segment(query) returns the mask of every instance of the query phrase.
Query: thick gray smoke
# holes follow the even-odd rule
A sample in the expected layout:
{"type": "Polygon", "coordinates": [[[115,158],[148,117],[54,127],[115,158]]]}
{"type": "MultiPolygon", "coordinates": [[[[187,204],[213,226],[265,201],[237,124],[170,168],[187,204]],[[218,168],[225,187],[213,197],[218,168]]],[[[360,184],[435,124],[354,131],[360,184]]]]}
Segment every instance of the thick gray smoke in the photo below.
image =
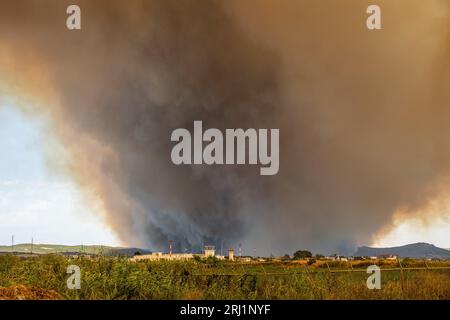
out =
{"type": "Polygon", "coordinates": [[[107,214],[105,218],[126,244],[166,249],[169,238],[179,250],[198,250],[203,243],[234,245],[242,241],[245,253],[286,253],[302,247],[326,253],[334,251],[346,252],[359,243],[368,243],[377,232],[388,225],[395,211],[416,212],[442,191],[439,182],[446,177],[450,162],[448,90],[449,84],[449,4],[445,1],[378,1],[383,9],[383,31],[365,29],[366,1],[171,1],[77,1],[82,11],[82,31],[68,31],[65,27],[65,10],[70,2],[20,0],[0,3],[0,63],[1,81],[12,92],[44,101],[36,111],[45,112],[52,120],[55,132],[70,154],[69,171],[87,192],[101,200],[107,214]],[[275,176],[260,176],[258,166],[174,166],[170,158],[170,133],[177,128],[192,128],[193,120],[202,120],[205,127],[221,128],[280,128],[280,173],[275,176]]]}

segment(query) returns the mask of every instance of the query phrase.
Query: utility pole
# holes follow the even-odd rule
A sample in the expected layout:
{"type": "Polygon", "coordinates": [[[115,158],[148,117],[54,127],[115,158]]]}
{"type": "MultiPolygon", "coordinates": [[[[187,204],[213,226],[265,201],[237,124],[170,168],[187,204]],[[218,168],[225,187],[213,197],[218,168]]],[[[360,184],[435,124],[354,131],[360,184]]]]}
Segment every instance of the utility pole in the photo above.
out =
{"type": "Polygon", "coordinates": [[[169,240],[169,254],[172,255],[172,246],[173,240],[169,240]]]}
{"type": "Polygon", "coordinates": [[[14,253],[14,235],[12,235],[11,246],[11,252],[14,253]]]}
{"type": "Polygon", "coordinates": [[[31,254],[33,254],[34,244],[34,240],[32,236],[31,243],[31,254]]]}
{"type": "Polygon", "coordinates": [[[221,244],[221,250],[220,250],[222,257],[223,255],[223,248],[224,242],[222,239],[221,244]]]}

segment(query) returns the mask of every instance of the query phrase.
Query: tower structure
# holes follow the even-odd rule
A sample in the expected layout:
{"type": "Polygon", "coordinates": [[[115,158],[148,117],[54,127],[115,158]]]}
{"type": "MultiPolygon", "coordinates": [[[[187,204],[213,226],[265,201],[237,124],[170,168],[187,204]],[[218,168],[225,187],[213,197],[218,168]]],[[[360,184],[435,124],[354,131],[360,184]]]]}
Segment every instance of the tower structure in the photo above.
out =
{"type": "Polygon", "coordinates": [[[215,246],[205,245],[204,248],[204,256],[207,257],[214,257],[215,255],[215,246]]]}
{"type": "Polygon", "coordinates": [[[228,260],[230,261],[234,261],[234,249],[232,246],[229,248],[228,255],[228,260]]]}

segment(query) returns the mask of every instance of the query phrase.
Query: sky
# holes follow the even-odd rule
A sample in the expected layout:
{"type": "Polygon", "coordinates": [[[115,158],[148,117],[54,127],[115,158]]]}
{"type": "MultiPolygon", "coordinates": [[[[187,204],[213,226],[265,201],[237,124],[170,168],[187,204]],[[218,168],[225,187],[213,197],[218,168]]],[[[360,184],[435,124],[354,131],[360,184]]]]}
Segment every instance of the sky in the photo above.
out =
{"type": "Polygon", "coordinates": [[[113,242],[110,229],[124,245],[165,251],[170,240],[175,249],[198,250],[204,242],[218,246],[223,242],[254,249],[261,255],[282,254],[305,248],[317,253],[352,253],[357,245],[399,245],[420,240],[448,248],[450,239],[450,205],[435,209],[450,199],[450,150],[448,146],[450,102],[450,2],[441,0],[378,0],[382,13],[382,30],[369,30],[366,23],[368,0],[293,1],[239,0],[216,1],[138,0],[125,3],[120,0],[80,0],[82,30],[66,28],[66,2],[50,1],[48,6],[39,6],[35,0],[0,1],[0,93],[22,100],[7,106],[0,120],[4,138],[0,150],[4,153],[1,170],[4,184],[1,209],[5,219],[0,234],[9,242],[10,234],[42,242],[113,242]],[[280,129],[279,174],[263,178],[254,166],[230,165],[176,165],[169,159],[173,145],[169,137],[176,128],[191,128],[195,120],[201,120],[206,128],[280,129]],[[53,157],[64,155],[66,167],[54,166],[53,157]],[[15,104],[27,112],[25,117],[12,111],[15,104]],[[84,197],[92,198],[100,208],[85,204],[84,197]],[[41,117],[47,115],[48,125],[41,117]]]}
{"type": "Polygon", "coordinates": [[[404,245],[409,243],[424,242],[430,243],[442,248],[450,248],[449,234],[450,226],[450,220],[439,218],[430,224],[425,226],[419,221],[415,219],[395,223],[392,231],[385,235],[380,239],[375,241],[372,245],[378,247],[388,247],[404,245]]]}
{"type": "Polygon", "coordinates": [[[51,138],[46,133],[46,122],[42,119],[34,119],[24,114],[17,108],[7,105],[0,105],[0,148],[3,152],[0,161],[0,244],[10,244],[14,234],[15,243],[28,243],[34,237],[34,243],[49,243],[73,245],[88,244],[118,245],[118,241],[109,229],[83,200],[81,193],[71,180],[51,170],[47,164],[43,147],[43,142],[48,143],[51,138]]]}
{"type": "MultiPolygon", "coordinates": [[[[56,144],[47,133],[45,120],[31,117],[22,113],[19,109],[9,105],[0,105],[0,150],[4,150],[4,154],[0,158],[0,244],[5,245],[10,243],[13,234],[15,243],[25,243],[30,242],[33,236],[35,243],[50,243],[71,245],[88,244],[119,245],[119,241],[106,224],[102,222],[93,208],[83,201],[81,193],[77,186],[67,177],[49,168],[43,148],[43,142],[56,144]]],[[[450,230],[450,221],[438,219],[427,227],[414,220],[398,222],[392,231],[371,245],[386,247],[416,242],[428,242],[443,247],[450,247],[448,240],[448,230],[450,230]]]]}

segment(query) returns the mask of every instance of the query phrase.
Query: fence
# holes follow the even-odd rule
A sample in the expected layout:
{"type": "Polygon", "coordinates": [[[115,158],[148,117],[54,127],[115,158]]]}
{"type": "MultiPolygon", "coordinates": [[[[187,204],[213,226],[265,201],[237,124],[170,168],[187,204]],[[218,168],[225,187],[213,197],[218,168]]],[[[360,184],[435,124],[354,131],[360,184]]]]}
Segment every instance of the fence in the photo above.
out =
{"type": "MultiPolygon", "coordinates": [[[[206,263],[202,273],[194,273],[193,276],[243,276],[247,275],[260,276],[293,276],[301,274],[322,273],[327,273],[331,274],[340,273],[367,273],[367,268],[354,268],[351,262],[347,262],[348,268],[346,269],[334,269],[329,266],[328,262],[325,261],[326,269],[321,266],[319,267],[308,267],[308,265],[302,265],[286,268],[285,263],[257,262],[242,263],[236,262],[232,262],[225,264],[215,264],[210,266],[215,272],[208,272],[208,266],[206,263]],[[267,266],[282,268],[283,272],[271,272],[267,270],[267,266]],[[260,270],[254,270],[259,267],[260,270]]],[[[425,266],[405,267],[402,265],[400,260],[397,260],[398,266],[396,267],[380,267],[381,272],[394,272],[415,271],[426,270],[430,271],[437,270],[450,270],[450,265],[446,266],[429,266],[427,262],[423,261],[425,266]]],[[[377,263],[373,261],[372,265],[377,265],[377,263]]]]}

